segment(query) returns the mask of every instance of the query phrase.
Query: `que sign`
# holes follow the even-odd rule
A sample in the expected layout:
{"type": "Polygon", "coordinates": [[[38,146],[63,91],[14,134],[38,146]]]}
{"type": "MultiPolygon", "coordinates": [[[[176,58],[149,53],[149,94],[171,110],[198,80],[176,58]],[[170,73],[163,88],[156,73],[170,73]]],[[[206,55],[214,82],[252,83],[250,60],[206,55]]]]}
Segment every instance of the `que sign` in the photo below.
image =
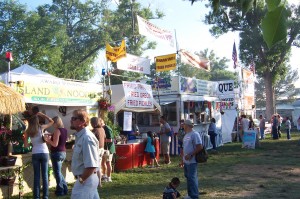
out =
{"type": "Polygon", "coordinates": [[[223,95],[234,94],[234,82],[232,81],[221,81],[223,82],[218,82],[218,93],[219,95],[223,95]]]}

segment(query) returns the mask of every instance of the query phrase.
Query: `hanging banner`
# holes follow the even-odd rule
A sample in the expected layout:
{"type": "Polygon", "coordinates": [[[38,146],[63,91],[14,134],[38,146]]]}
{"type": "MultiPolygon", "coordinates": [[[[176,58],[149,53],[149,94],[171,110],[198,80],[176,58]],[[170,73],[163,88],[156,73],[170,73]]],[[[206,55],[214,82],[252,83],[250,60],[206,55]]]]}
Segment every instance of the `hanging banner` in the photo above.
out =
{"type": "Polygon", "coordinates": [[[123,87],[125,95],[125,106],[128,107],[147,108],[153,108],[153,97],[151,85],[144,84],[135,82],[131,82],[123,81],[123,87]]]}
{"type": "Polygon", "coordinates": [[[200,59],[200,57],[199,56],[182,49],[179,51],[180,55],[181,62],[192,66],[196,68],[205,69],[203,70],[210,71],[210,61],[206,59],[200,59]]]}
{"type": "Polygon", "coordinates": [[[176,69],[176,53],[167,55],[161,56],[159,56],[155,58],[156,66],[156,70],[157,72],[168,71],[176,69]]]}
{"type": "Polygon", "coordinates": [[[140,57],[133,55],[127,53],[126,57],[122,59],[117,62],[117,68],[121,70],[136,72],[146,74],[150,74],[150,59],[140,57]]]}
{"type": "Polygon", "coordinates": [[[242,71],[243,81],[243,99],[244,109],[247,110],[252,110],[252,105],[256,104],[255,103],[254,98],[254,77],[253,72],[247,69],[243,69],[242,71]]]}
{"type": "Polygon", "coordinates": [[[120,47],[114,47],[110,46],[107,42],[106,45],[106,57],[108,61],[116,62],[121,59],[121,58],[126,57],[126,47],[125,40],[122,40],[120,47]]]}
{"type": "Polygon", "coordinates": [[[173,35],[170,31],[164,30],[156,26],[148,21],[137,15],[138,26],[139,30],[139,34],[143,35],[147,37],[151,37],[159,40],[162,41],[169,43],[170,46],[174,47],[174,42],[173,35]]]}

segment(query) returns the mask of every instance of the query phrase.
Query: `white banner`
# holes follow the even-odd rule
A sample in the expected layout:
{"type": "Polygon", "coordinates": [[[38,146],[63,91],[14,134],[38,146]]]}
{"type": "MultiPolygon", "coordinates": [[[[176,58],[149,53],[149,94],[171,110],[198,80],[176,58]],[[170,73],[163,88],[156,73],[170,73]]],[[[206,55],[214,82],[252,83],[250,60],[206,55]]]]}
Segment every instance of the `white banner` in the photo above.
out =
{"type": "Polygon", "coordinates": [[[153,108],[153,97],[151,85],[144,84],[135,82],[131,82],[123,81],[123,87],[125,95],[125,106],[128,107],[148,108],[153,108]]]}
{"type": "Polygon", "coordinates": [[[170,46],[174,47],[174,42],[173,35],[170,31],[161,29],[148,21],[142,18],[137,15],[138,24],[139,30],[139,34],[143,35],[147,37],[151,37],[157,39],[161,39],[159,40],[164,41],[170,44],[170,46]]]}
{"type": "Polygon", "coordinates": [[[230,80],[226,81],[219,81],[218,83],[218,87],[217,92],[219,93],[216,93],[220,96],[223,96],[234,95],[234,82],[233,80],[230,80]]]}
{"type": "Polygon", "coordinates": [[[180,52],[180,56],[181,62],[192,66],[198,68],[203,69],[207,71],[210,71],[210,61],[206,59],[200,59],[200,57],[199,56],[189,52],[186,50],[181,49],[180,52]]]}
{"type": "Polygon", "coordinates": [[[121,70],[136,72],[142,73],[145,74],[150,74],[150,59],[140,57],[127,53],[127,57],[123,58],[117,62],[117,68],[121,70]]]}

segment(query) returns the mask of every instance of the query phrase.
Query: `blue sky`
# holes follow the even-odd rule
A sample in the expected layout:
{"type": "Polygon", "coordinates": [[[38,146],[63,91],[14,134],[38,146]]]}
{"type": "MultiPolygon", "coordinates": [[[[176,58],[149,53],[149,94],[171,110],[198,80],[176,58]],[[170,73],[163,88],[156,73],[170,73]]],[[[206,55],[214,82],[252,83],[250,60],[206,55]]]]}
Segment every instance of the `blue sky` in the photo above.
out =
{"type": "MultiPolygon", "coordinates": [[[[209,26],[204,24],[203,20],[205,15],[208,11],[204,5],[206,1],[195,2],[192,7],[190,2],[181,0],[138,0],[145,5],[150,4],[152,9],[158,8],[164,12],[165,16],[163,20],[150,20],[150,22],[161,28],[172,31],[176,30],[177,40],[179,45],[179,49],[182,48],[193,52],[198,51],[198,52],[207,48],[214,51],[218,57],[227,57],[230,61],[229,66],[229,70],[233,70],[233,63],[231,58],[233,43],[235,41],[238,47],[239,41],[238,33],[228,33],[218,38],[212,37],[209,32],[209,26]]],[[[158,41],[157,49],[153,51],[146,51],[143,55],[152,58],[156,56],[163,55],[176,52],[176,48],[172,48],[166,44],[165,44],[158,41]]],[[[293,47],[290,62],[293,68],[298,70],[300,76],[300,49],[293,47]]],[[[39,4],[50,3],[53,1],[51,0],[19,0],[20,3],[27,4],[28,8],[34,10],[39,4]]],[[[95,66],[100,68],[105,67],[105,61],[100,59],[95,66]]],[[[291,3],[299,3],[299,0],[287,0],[291,3]]],[[[295,86],[300,87],[300,82],[299,80],[295,86]]],[[[103,52],[100,56],[104,56],[103,52]]],[[[96,79],[100,78],[99,75],[96,79]]]]}

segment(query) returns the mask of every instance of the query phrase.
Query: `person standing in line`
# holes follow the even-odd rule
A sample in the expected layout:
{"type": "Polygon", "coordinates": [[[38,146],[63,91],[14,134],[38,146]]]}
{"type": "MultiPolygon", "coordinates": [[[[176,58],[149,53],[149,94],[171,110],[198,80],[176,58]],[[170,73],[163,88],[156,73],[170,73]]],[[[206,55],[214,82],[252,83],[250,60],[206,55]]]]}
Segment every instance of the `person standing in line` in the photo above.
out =
{"type": "Polygon", "coordinates": [[[54,122],[53,127],[54,125],[54,132],[52,136],[46,136],[45,139],[47,143],[51,145],[50,150],[51,154],[50,154],[53,170],[54,176],[56,180],[56,187],[55,194],[56,196],[60,196],[67,195],[68,193],[68,189],[67,184],[61,171],[63,162],[66,158],[66,147],[65,147],[67,139],[67,129],[65,128],[61,118],[57,116],[53,118],[52,118],[54,122]]]}
{"type": "Polygon", "coordinates": [[[34,174],[34,178],[33,195],[34,199],[40,198],[40,175],[42,176],[43,188],[43,199],[49,199],[48,173],[49,151],[47,146],[43,139],[43,131],[51,126],[55,122],[51,118],[44,114],[40,112],[36,112],[35,114],[31,116],[28,120],[28,127],[25,132],[24,137],[24,147],[29,147],[28,140],[29,136],[32,144],[32,162],[34,174]],[[39,117],[49,120],[47,124],[40,125],[39,117]]]}
{"type": "Polygon", "coordinates": [[[187,181],[187,188],[188,196],[184,197],[187,199],[199,199],[198,180],[198,176],[197,167],[198,165],[195,159],[195,155],[203,149],[202,139],[201,138],[198,132],[197,132],[193,129],[194,123],[190,120],[185,120],[184,124],[185,134],[183,142],[184,166],[184,176],[186,177],[187,181]]]}
{"type": "Polygon", "coordinates": [[[216,122],[215,118],[211,118],[211,122],[208,129],[208,133],[210,137],[211,144],[213,145],[213,150],[216,151],[216,140],[215,140],[217,135],[216,122]]]}
{"type": "Polygon", "coordinates": [[[177,136],[178,140],[178,144],[180,156],[181,158],[180,160],[179,167],[183,167],[183,139],[185,134],[184,129],[184,121],[182,118],[180,121],[180,126],[178,130],[177,136]]]}
{"type": "Polygon", "coordinates": [[[102,178],[104,182],[112,182],[111,176],[112,170],[112,163],[113,157],[116,151],[115,146],[112,129],[109,126],[105,125],[104,121],[105,120],[101,119],[101,124],[105,132],[106,136],[104,147],[104,153],[102,163],[103,174],[102,178]]]}
{"type": "Polygon", "coordinates": [[[145,152],[150,154],[150,157],[151,161],[149,167],[150,168],[154,168],[154,163],[157,167],[161,166],[158,164],[157,158],[156,160],[155,151],[156,153],[154,145],[154,139],[152,131],[148,131],[147,134],[146,145],[145,152]]]}
{"type": "Polygon", "coordinates": [[[171,130],[171,129],[170,125],[166,122],[166,120],[164,116],[161,116],[160,119],[160,132],[158,133],[160,136],[161,147],[161,151],[164,157],[164,163],[167,164],[171,164],[170,155],[169,156],[170,147],[171,137],[167,135],[171,130]]]}
{"type": "Polygon", "coordinates": [[[103,186],[102,185],[101,180],[101,170],[102,160],[104,152],[104,145],[105,139],[106,137],[105,132],[101,125],[101,118],[96,117],[92,117],[94,118],[91,118],[91,125],[93,128],[92,132],[93,132],[99,142],[99,169],[97,173],[99,180],[99,187],[103,186]]]}
{"type": "Polygon", "coordinates": [[[88,113],[84,110],[74,110],[71,119],[71,129],[76,130],[75,137],[75,143],[73,151],[72,162],[71,166],[72,172],[77,180],[74,185],[72,190],[71,199],[79,199],[83,198],[88,199],[100,199],[97,189],[99,184],[99,180],[97,175],[97,171],[99,166],[99,143],[97,139],[94,134],[90,131],[88,127],[89,123],[89,118],[88,113]]]}
{"type": "Polygon", "coordinates": [[[259,117],[260,121],[259,126],[261,138],[262,139],[260,140],[265,139],[265,133],[264,135],[265,127],[265,119],[261,114],[259,117]]]}
{"type": "Polygon", "coordinates": [[[290,140],[291,138],[291,132],[290,134],[291,128],[291,122],[289,118],[290,117],[286,117],[286,121],[285,124],[287,135],[287,139],[290,140]]]}

